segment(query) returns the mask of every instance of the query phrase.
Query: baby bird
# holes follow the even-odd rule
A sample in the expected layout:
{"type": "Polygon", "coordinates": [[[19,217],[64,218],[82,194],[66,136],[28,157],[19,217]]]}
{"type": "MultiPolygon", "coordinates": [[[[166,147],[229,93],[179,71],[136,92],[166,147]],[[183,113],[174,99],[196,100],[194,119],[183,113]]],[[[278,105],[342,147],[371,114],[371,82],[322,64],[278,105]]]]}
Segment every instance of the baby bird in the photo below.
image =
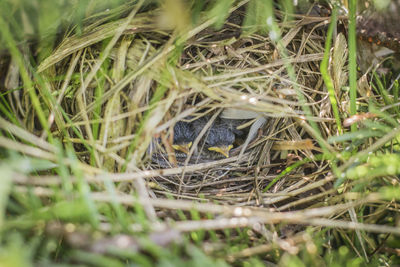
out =
{"type": "Polygon", "coordinates": [[[209,151],[214,151],[219,153],[223,155],[228,158],[229,156],[229,151],[233,148],[233,144],[235,140],[235,134],[230,130],[232,129],[227,128],[226,125],[216,125],[214,124],[209,130],[208,134],[206,137],[205,143],[206,147],[209,151]]]}
{"type": "MultiPolygon", "coordinates": [[[[222,119],[216,119],[214,122],[205,134],[201,143],[207,150],[212,151],[218,152],[226,157],[229,157],[229,151],[233,148],[233,144],[235,140],[235,132],[236,128],[227,121],[222,119]]],[[[203,117],[193,122],[193,126],[196,132],[195,136],[198,136],[201,131],[204,127],[207,122],[208,122],[209,118],[205,118],[203,117]]]]}
{"type": "Polygon", "coordinates": [[[176,150],[183,152],[187,154],[189,153],[190,147],[191,147],[196,136],[195,135],[195,131],[192,123],[182,121],[178,121],[175,125],[174,128],[174,132],[173,143],[172,147],[176,150]]]}

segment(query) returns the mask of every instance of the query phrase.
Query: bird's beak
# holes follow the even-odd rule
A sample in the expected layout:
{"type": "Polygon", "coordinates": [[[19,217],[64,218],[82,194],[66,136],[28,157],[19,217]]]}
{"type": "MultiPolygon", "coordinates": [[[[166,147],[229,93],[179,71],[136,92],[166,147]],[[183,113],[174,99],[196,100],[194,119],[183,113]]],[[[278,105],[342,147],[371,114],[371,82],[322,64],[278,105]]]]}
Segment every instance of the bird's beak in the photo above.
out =
{"type": "Polygon", "coordinates": [[[174,149],[182,152],[188,154],[191,146],[192,146],[192,142],[189,142],[189,143],[177,145],[172,145],[172,146],[174,149]]]}
{"type": "Polygon", "coordinates": [[[228,158],[229,156],[229,152],[233,147],[233,145],[228,145],[230,146],[213,147],[208,148],[208,150],[217,152],[222,154],[226,157],[228,158]]]}

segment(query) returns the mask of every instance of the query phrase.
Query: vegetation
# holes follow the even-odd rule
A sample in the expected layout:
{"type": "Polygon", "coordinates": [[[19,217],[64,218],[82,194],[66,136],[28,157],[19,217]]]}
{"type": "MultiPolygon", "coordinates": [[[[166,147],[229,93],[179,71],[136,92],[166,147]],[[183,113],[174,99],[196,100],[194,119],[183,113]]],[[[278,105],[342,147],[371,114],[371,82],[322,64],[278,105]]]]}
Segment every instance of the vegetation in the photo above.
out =
{"type": "Polygon", "coordinates": [[[356,0],[350,0],[348,7],[336,1],[327,1],[317,7],[305,0],[293,7],[290,1],[233,0],[203,1],[166,0],[162,1],[132,1],[2,0],[0,7],[0,266],[154,266],[393,266],[399,263],[400,136],[399,87],[395,58],[388,58],[366,70],[356,64],[356,0]],[[247,119],[239,129],[252,139],[237,140],[229,158],[197,158],[196,153],[198,142],[194,142],[188,155],[175,154],[172,147],[174,124],[181,119],[226,116],[232,119],[247,119]]]}

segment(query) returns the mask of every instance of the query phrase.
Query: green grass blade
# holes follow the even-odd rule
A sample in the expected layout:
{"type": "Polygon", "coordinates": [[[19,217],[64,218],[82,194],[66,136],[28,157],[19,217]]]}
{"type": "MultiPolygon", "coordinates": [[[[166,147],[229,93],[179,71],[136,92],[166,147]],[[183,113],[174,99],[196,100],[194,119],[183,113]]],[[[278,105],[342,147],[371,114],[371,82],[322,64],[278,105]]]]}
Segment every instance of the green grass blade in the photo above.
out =
{"type": "Polygon", "coordinates": [[[336,5],[332,11],[331,21],[328,29],[326,42],[325,43],[325,50],[323,59],[320,66],[320,70],[324,81],[328,91],[331,104],[336,123],[339,133],[342,133],[343,131],[340,118],[337,102],[334,85],[330,75],[328,67],[330,55],[330,51],[332,39],[333,31],[336,26],[337,20],[337,8],[336,5]]]}
{"type": "MultiPolygon", "coordinates": [[[[357,110],[356,104],[357,90],[357,70],[356,55],[357,51],[356,46],[356,8],[357,0],[349,0],[349,32],[348,36],[349,56],[349,74],[350,96],[350,116],[355,115],[357,110]]],[[[354,123],[351,127],[351,131],[356,131],[358,126],[354,123]]]]}

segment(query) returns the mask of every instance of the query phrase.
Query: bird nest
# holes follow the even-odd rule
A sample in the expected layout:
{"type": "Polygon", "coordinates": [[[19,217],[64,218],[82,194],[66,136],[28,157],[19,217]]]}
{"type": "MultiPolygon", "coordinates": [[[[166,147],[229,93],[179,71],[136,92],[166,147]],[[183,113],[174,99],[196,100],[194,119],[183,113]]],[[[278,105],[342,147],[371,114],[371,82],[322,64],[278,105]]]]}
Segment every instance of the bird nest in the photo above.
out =
{"type": "MultiPolygon", "coordinates": [[[[110,178],[117,182],[119,192],[129,193],[132,189],[131,181],[143,178],[151,198],[172,198],[215,201],[225,204],[263,206],[284,210],[317,205],[332,191],[328,163],[314,157],[322,150],[315,141],[316,136],[329,148],[326,140],[336,129],[331,109],[331,104],[320,73],[320,65],[324,51],[327,18],[318,16],[297,15],[293,21],[285,22],[279,12],[282,46],[286,52],[285,58],[268,36],[244,31],[242,25],[245,12],[241,7],[235,6],[221,30],[211,27],[213,22],[208,20],[183,35],[174,27],[163,21],[163,14],[159,9],[128,15],[128,19],[111,21],[124,10],[119,9],[88,20],[83,34],[66,37],[55,51],[39,66],[39,70],[54,77],[63,76],[63,82],[52,81],[59,104],[65,112],[65,116],[55,113],[51,120],[53,132],[66,141],[72,142],[81,162],[107,170],[110,178]],[[228,158],[214,153],[202,153],[201,138],[193,146],[189,153],[182,153],[173,149],[174,124],[183,120],[196,120],[202,118],[210,122],[209,127],[225,119],[241,121],[236,127],[242,134],[236,136],[228,158]],[[65,130],[59,123],[68,117],[65,130]],[[97,77],[97,71],[105,75],[97,77]]],[[[344,62],[346,51],[344,36],[339,35],[332,51],[335,55],[331,71],[339,102],[340,112],[347,113],[347,95],[340,90],[347,80],[344,62]]]]}

